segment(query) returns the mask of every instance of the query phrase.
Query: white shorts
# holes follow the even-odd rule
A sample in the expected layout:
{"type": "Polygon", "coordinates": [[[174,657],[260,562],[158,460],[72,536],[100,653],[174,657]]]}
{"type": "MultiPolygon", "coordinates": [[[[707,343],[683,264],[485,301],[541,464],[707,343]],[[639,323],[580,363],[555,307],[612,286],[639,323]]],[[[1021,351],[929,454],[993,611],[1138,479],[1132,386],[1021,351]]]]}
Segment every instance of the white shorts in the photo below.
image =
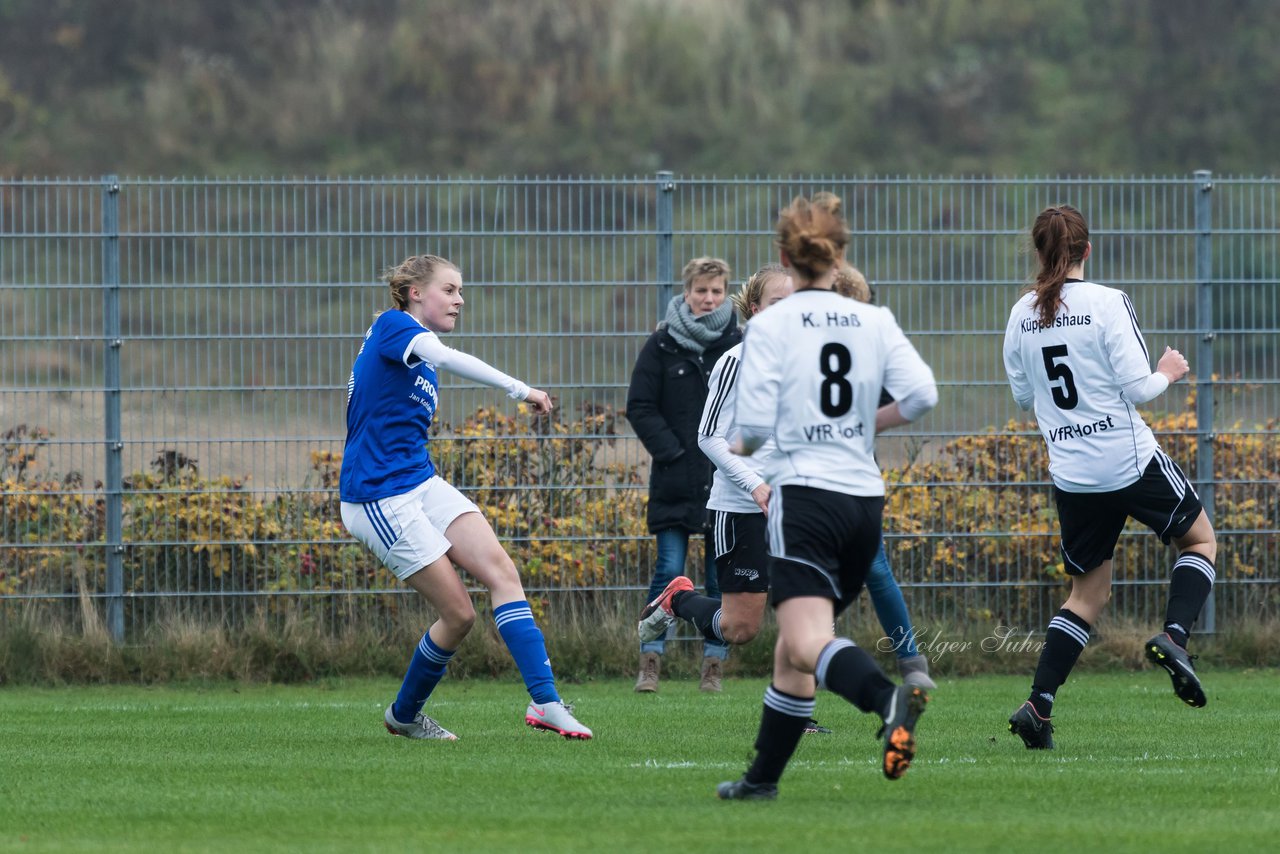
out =
{"type": "Polygon", "coordinates": [[[372,502],[362,503],[341,502],[341,515],[344,525],[354,537],[373,551],[386,567],[403,580],[445,555],[451,546],[444,533],[454,520],[467,512],[479,512],[479,508],[455,488],[438,476],[434,476],[410,492],[372,502]]]}

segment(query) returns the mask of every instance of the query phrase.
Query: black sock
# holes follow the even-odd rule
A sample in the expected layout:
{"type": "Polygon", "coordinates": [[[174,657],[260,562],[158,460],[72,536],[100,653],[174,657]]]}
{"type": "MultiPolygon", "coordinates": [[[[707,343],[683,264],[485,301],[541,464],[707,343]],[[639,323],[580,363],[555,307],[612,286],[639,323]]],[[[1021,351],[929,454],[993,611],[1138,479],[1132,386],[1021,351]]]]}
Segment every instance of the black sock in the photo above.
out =
{"type": "Polygon", "coordinates": [[[875,712],[884,715],[896,687],[885,675],[870,655],[847,639],[837,638],[825,646],[820,654],[815,672],[819,686],[838,694],[864,712],[875,712]]]}
{"type": "Polygon", "coordinates": [[[1032,691],[1029,699],[1038,714],[1044,718],[1050,717],[1056,692],[1065,682],[1088,641],[1091,628],[1089,624],[1069,609],[1063,608],[1050,621],[1046,630],[1045,642],[1033,680],[1032,691]]]}
{"type": "Polygon", "coordinates": [[[1174,642],[1185,649],[1188,641],[1190,632],[1211,592],[1215,575],[1214,564],[1205,556],[1195,552],[1187,551],[1179,555],[1172,569],[1170,585],[1170,595],[1167,607],[1164,628],[1174,642]]]}
{"type": "Polygon", "coordinates": [[[814,698],[797,697],[782,692],[770,685],[765,694],[760,728],[755,744],[757,754],[754,761],[744,776],[745,781],[754,784],[776,784],[800,741],[806,724],[812,717],[815,706],[814,698]]]}
{"type": "Polygon", "coordinates": [[[720,643],[725,642],[719,631],[719,622],[717,618],[722,606],[721,600],[700,595],[692,591],[683,591],[672,597],[672,611],[679,617],[689,621],[709,640],[720,643]]]}

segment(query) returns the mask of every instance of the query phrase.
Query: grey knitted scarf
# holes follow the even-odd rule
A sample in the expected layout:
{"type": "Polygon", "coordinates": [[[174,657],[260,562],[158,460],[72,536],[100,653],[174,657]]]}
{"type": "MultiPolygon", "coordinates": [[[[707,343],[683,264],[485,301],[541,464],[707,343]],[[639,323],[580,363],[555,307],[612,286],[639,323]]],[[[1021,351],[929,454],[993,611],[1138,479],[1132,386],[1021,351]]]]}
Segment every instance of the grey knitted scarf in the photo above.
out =
{"type": "Polygon", "coordinates": [[[673,298],[669,304],[664,322],[668,331],[681,346],[700,354],[705,351],[706,347],[722,335],[732,319],[734,310],[731,302],[727,300],[717,309],[701,316],[695,317],[682,295],[673,298]]]}

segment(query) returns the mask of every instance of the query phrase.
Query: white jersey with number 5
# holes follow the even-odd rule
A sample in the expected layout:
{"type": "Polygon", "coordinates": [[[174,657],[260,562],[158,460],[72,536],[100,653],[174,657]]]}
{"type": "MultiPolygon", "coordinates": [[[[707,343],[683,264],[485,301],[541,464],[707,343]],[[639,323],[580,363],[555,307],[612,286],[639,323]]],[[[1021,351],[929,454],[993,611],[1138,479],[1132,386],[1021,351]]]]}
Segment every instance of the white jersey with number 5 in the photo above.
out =
{"type": "Polygon", "coordinates": [[[734,423],[739,428],[773,432],[778,451],[766,464],[765,478],[775,488],[785,485],[802,485],[859,496],[883,496],[885,486],[874,457],[875,417],[883,387],[898,401],[934,384],[933,373],[906,338],[889,309],[858,302],[827,290],[801,289],[752,319],[746,328],[734,423]]]}
{"type": "Polygon", "coordinates": [[[1060,489],[1070,492],[1097,492],[1118,490],[1138,480],[1158,447],[1154,435],[1122,391],[1125,385],[1151,375],[1149,355],[1130,300],[1122,291],[1085,281],[1068,279],[1062,290],[1062,305],[1051,326],[1040,325],[1032,293],[1025,294],[1013,307],[1006,330],[1003,353],[1012,393],[1023,409],[1032,408],[1049,450],[1051,478],[1060,489]]]}

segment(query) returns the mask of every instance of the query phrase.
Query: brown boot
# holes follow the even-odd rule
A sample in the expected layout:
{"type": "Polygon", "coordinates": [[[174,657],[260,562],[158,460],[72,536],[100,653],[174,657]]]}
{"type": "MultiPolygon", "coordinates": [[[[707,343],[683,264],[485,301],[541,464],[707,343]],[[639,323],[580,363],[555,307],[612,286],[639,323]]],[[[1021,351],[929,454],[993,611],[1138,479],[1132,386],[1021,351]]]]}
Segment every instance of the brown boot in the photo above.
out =
{"type": "Polygon", "coordinates": [[[661,657],[658,653],[650,652],[643,652],[640,657],[640,671],[635,687],[635,692],[648,693],[657,692],[661,665],[661,657]]]}
{"type": "Polygon", "coordinates": [[[704,692],[720,692],[722,688],[722,659],[711,656],[703,657],[699,689],[704,692]]]}

